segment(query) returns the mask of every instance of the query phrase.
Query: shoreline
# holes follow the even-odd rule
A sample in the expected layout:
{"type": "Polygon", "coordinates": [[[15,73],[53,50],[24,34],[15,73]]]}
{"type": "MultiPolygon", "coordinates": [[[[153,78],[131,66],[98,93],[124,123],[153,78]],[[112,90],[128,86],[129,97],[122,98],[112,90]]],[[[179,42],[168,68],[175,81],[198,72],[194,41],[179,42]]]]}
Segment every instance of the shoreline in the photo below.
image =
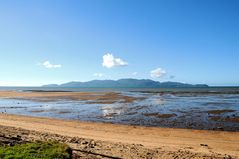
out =
{"type": "Polygon", "coordinates": [[[139,94],[119,92],[41,92],[0,91],[0,98],[3,99],[0,103],[0,111],[4,113],[26,115],[30,115],[34,114],[34,116],[52,117],[64,119],[73,119],[85,121],[89,120],[92,121],[109,122],[122,124],[152,126],[178,128],[184,128],[204,130],[214,130],[239,131],[239,111],[237,105],[239,101],[237,96],[229,99],[219,97],[214,97],[210,100],[206,98],[199,101],[198,102],[197,97],[190,96],[176,102],[174,101],[181,96],[163,96],[159,94],[139,94]],[[180,108],[177,108],[177,104],[179,104],[180,108]],[[232,101],[234,99],[237,101],[232,101]]]}
{"type": "Polygon", "coordinates": [[[214,154],[223,155],[229,155],[238,158],[239,156],[239,132],[214,131],[204,130],[195,130],[187,129],[169,128],[149,127],[135,126],[104,123],[88,122],[69,120],[57,119],[41,117],[34,117],[17,115],[5,114],[0,114],[0,125],[7,126],[45,133],[56,134],[71,137],[76,137],[96,140],[97,141],[101,141],[113,143],[117,143],[135,145],[141,145],[148,149],[160,149],[160,151],[170,152],[181,151],[188,151],[191,153],[210,155],[216,155],[214,154]]]}
{"type": "MultiPolygon", "coordinates": [[[[98,122],[75,120],[55,118],[45,117],[40,117],[2,113],[0,116],[0,145],[1,143],[1,138],[8,139],[8,134],[12,134],[13,138],[20,137],[19,140],[28,141],[40,140],[43,141],[54,140],[68,144],[73,150],[79,150],[85,155],[99,155],[103,158],[164,158],[168,159],[175,158],[181,158],[208,159],[215,158],[222,159],[239,158],[239,132],[233,131],[202,130],[196,129],[173,128],[150,126],[142,126],[117,124],[102,122],[98,122]]],[[[145,98],[130,96],[116,92],[31,92],[0,91],[0,98],[18,99],[23,99],[31,101],[39,101],[43,103],[51,101],[63,100],[70,101],[83,101],[89,104],[112,104],[116,102],[121,102],[121,104],[131,103],[142,100],[145,98]]],[[[169,116],[170,114],[149,113],[144,115],[151,117],[156,116],[161,118],[169,116]]],[[[234,112],[228,109],[226,110],[213,110],[207,112],[210,114],[218,114],[226,112],[234,112]]],[[[41,107],[35,110],[41,111],[41,107]]],[[[136,112],[139,107],[135,107],[136,112]]]]}

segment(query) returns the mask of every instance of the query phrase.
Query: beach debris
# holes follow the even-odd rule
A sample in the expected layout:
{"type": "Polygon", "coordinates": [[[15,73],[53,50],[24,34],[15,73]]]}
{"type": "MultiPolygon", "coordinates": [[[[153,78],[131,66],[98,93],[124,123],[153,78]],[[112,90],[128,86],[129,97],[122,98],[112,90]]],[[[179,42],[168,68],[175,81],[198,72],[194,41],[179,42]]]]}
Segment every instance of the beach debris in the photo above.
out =
{"type": "Polygon", "coordinates": [[[200,146],[203,146],[208,147],[208,145],[206,144],[200,144],[200,146]]]}

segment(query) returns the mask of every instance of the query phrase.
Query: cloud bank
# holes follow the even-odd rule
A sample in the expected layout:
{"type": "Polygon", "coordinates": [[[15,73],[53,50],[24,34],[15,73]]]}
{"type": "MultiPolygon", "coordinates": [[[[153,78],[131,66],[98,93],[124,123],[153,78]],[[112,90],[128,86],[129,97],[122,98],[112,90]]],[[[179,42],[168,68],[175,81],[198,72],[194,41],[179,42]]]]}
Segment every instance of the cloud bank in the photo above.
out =
{"type": "Polygon", "coordinates": [[[155,69],[150,72],[150,76],[153,78],[158,78],[164,76],[166,73],[166,71],[161,68],[156,68],[158,69],[155,69]]]}
{"type": "Polygon", "coordinates": [[[103,64],[102,62],[103,67],[110,68],[112,68],[118,66],[124,66],[128,65],[128,63],[119,58],[115,58],[113,55],[108,53],[109,54],[105,54],[103,57],[103,64]]]}
{"type": "Polygon", "coordinates": [[[50,68],[48,69],[55,68],[60,68],[63,66],[59,64],[52,64],[48,61],[46,61],[41,64],[46,68],[50,68]]]}

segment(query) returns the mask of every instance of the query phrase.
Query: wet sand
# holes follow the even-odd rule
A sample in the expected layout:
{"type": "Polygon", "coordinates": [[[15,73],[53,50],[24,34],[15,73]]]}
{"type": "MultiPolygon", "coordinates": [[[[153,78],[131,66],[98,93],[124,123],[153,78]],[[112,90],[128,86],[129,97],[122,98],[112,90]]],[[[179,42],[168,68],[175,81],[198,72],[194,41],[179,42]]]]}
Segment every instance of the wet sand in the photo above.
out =
{"type": "MultiPolygon", "coordinates": [[[[0,145],[2,137],[4,142],[8,139],[14,139],[26,141],[37,140],[55,140],[69,144],[74,149],[82,155],[90,158],[94,158],[98,156],[102,158],[187,158],[239,158],[239,132],[216,131],[184,129],[136,126],[94,122],[86,122],[75,120],[68,120],[38,117],[32,117],[2,113],[0,116],[0,145]],[[8,136],[11,133],[13,138],[8,136]],[[17,138],[13,136],[17,134],[17,138]]],[[[4,91],[0,91],[0,98],[32,100],[39,100],[44,102],[62,100],[67,100],[86,101],[90,103],[96,103],[105,104],[117,102],[126,103],[131,103],[137,100],[144,100],[141,98],[125,95],[115,92],[26,92],[4,91]]],[[[223,110],[210,110],[206,112],[214,120],[222,120],[219,115],[228,112],[234,112],[228,108],[223,110]]],[[[165,119],[176,117],[176,114],[149,113],[142,114],[147,117],[155,117],[165,119]]],[[[226,117],[223,121],[237,119],[237,116],[232,116],[233,118],[226,117]]],[[[67,114],[70,110],[61,110],[61,114],[67,114]]],[[[144,108],[146,106],[136,106],[135,110],[144,108]]],[[[133,113],[129,111],[128,113],[133,113]]]]}
{"type": "MultiPolygon", "coordinates": [[[[212,131],[166,128],[145,127],[135,126],[120,125],[105,123],[84,122],[65,120],[46,118],[33,117],[5,114],[0,114],[0,125],[14,127],[42,133],[56,134],[64,136],[91,139],[98,141],[107,142],[110,146],[118,143],[122,145],[130,145],[134,144],[133,147],[139,145],[143,146],[144,150],[150,151],[159,158],[164,155],[173,153],[175,155],[180,155],[179,158],[190,157],[186,155],[189,154],[195,158],[215,158],[239,158],[239,132],[212,131]]],[[[133,152],[128,151],[129,154],[133,152]]],[[[111,149],[107,150],[111,152],[111,149]]]]}
{"type": "Polygon", "coordinates": [[[52,101],[60,99],[71,100],[82,100],[87,101],[90,103],[99,103],[108,104],[116,102],[129,103],[135,101],[133,100],[142,99],[129,96],[122,95],[121,93],[113,92],[63,92],[60,91],[56,92],[49,92],[35,91],[33,92],[29,91],[24,92],[10,91],[0,91],[0,98],[7,98],[26,99],[40,101],[52,101]]]}
{"type": "Polygon", "coordinates": [[[212,130],[239,131],[239,99],[237,94],[231,94],[209,95],[200,96],[199,93],[197,97],[191,96],[183,96],[182,94],[178,96],[165,92],[165,94],[126,92],[81,92],[59,91],[45,91],[37,90],[29,91],[0,91],[0,112],[12,114],[43,117],[66,119],[85,121],[101,122],[105,122],[121,124],[147,126],[196,129],[205,130],[212,130]]]}

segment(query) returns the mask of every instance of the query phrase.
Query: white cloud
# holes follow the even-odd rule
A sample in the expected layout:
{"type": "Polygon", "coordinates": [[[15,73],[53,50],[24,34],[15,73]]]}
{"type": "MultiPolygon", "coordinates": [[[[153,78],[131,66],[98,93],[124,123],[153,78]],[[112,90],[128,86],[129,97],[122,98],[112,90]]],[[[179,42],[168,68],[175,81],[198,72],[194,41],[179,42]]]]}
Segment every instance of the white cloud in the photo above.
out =
{"type": "Polygon", "coordinates": [[[112,68],[118,66],[124,66],[128,65],[128,63],[119,58],[115,58],[113,55],[108,53],[109,54],[105,54],[103,57],[103,64],[102,62],[103,67],[110,68],[112,68]]]}
{"type": "Polygon", "coordinates": [[[133,72],[132,75],[136,76],[137,74],[138,76],[138,72],[133,72]]]}
{"type": "Polygon", "coordinates": [[[101,73],[94,73],[93,76],[100,77],[105,76],[101,73]]]}
{"type": "Polygon", "coordinates": [[[46,68],[50,68],[48,69],[53,68],[60,68],[63,66],[59,64],[52,64],[48,61],[46,61],[41,64],[41,65],[45,67],[46,68]]]}
{"type": "Polygon", "coordinates": [[[156,68],[158,69],[153,70],[150,72],[150,76],[153,78],[158,78],[164,76],[166,73],[166,71],[161,68],[156,68]]]}

